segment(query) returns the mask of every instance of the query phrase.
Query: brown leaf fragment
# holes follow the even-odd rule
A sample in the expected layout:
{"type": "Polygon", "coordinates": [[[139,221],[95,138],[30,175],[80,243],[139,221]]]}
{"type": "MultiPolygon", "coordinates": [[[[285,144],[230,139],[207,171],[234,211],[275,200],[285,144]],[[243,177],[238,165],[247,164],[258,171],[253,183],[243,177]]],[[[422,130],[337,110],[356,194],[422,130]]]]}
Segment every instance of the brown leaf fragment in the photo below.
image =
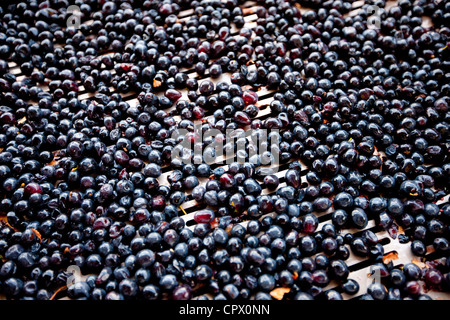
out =
{"type": "Polygon", "coordinates": [[[270,295],[274,298],[278,300],[282,300],[284,295],[289,292],[290,292],[290,288],[282,287],[278,287],[280,288],[276,288],[270,292],[270,295]]]}
{"type": "Polygon", "coordinates": [[[411,262],[418,266],[418,267],[422,269],[425,268],[426,268],[426,264],[424,263],[420,260],[416,258],[413,258],[411,262]]]}
{"type": "Polygon", "coordinates": [[[49,300],[53,300],[59,292],[63,291],[63,290],[67,289],[67,285],[64,286],[56,290],[52,296],[51,296],[49,300]]]}
{"type": "Polygon", "coordinates": [[[229,224],[226,228],[225,230],[228,235],[232,234],[231,233],[231,230],[233,226],[233,224],[229,224]]]}
{"type": "Polygon", "coordinates": [[[19,229],[15,228],[9,224],[8,220],[7,222],[7,217],[5,214],[4,216],[0,216],[0,221],[1,221],[7,226],[15,231],[19,231],[19,229]]]}
{"type": "Polygon", "coordinates": [[[392,261],[395,260],[396,260],[400,257],[398,257],[398,253],[394,251],[392,252],[390,252],[385,255],[384,255],[383,259],[383,263],[387,264],[392,261]]]}
{"type": "Polygon", "coordinates": [[[26,120],[26,117],[21,118],[20,121],[19,119],[17,123],[19,124],[23,124],[26,120]]]}
{"type": "Polygon", "coordinates": [[[40,232],[33,228],[30,228],[36,235],[41,243],[42,243],[42,237],[40,233],[40,232]]]}
{"type": "Polygon", "coordinates": [[[216,228],[219,226],[219,218],[217,217],[215,218],[210,222],[211,228],[215,229],[216,228]]]}
{"type": "Polygon", "coordinates": [[[374,146],[374,153],[372,154],[380,156],[381,158],[382,155],[378,150],[376,146],[374,146]]]}

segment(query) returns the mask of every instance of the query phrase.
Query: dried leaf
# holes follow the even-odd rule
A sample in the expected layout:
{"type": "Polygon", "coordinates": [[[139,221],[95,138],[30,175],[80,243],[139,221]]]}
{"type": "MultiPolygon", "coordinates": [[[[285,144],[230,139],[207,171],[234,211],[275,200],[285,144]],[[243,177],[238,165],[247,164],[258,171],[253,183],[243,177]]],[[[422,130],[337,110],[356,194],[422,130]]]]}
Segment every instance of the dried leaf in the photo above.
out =
{"type": "Polygon", "coordinates": [[[210,223],[210,224],[213,229],[217,228],[219,225],[219,218],[217,217],[213,219],[210,223]]]}
{"type": "Polygon", "coordinates": [[[419,95],[415,97],[417,98],[424,98],[427,96],[424,94],[419,94],[419,95]]]}
{"type": "Polygon", "coordinates": [[[49,300],[53,300],[57,294],[63,290],[67,289],[67,285],[64,286],[56,290],[52,296],[51,296],[49,300]]]}
{"type": "Polygon", "coordinates": [[[278,288],[276,288],[270,292],[270,295],[274,298],[278,300],[282,300],[283,296],[291,290],[290,288],[280,287],[278,288]]]}
{"type": "Polygon", "coordinates": [[[233,226],[233,224],[229,224],[226,228],[225,230],[228,235],[232,234],[231,233],[231,230],[233,226]]]}
{"type": "Polygon", "coordinates": [[[383,263],[387,264],[392,261],[395,260],[396,260],[400,257],[398,257],[398,253],[394,251],[389,253],[385,254],[383,258],[383,263]]]}
{"type": "Polygon", "coordinates": [[[374,146],[374,153],[372,154],[380,156],[381,158],[382,155],[378,150],[376,146],[374,146]]]}
{"type": "Polygon", "coordinates": [[[30,228],[36,235],[42,244],[42,237],[40,233],[40,232],[33,228],[30,228]]]}
{"type": "Polygon", "coordinates": [[[295,272],[293,274],[293,278],[295,281],[298,277],[298,274],[299,273],[295,272]]]}
{"type": "Polygon", "coordinates": [[[26,117],[21,118],[17,123],[19,124],[23,124],[26,120],[26,117]]]}
{"type": "Polygon", "coordinates": [[[253,14],[254,12],[254,8],[252,7],[250,8],[245,8],[242,10],[243,14],[244,15],[253,14]]]}
{"type": "Polygon", "coordinates": [[[7,217],[5,214],[4,216],[0,216],[0,221],[1,221],[7,226],[15,231],[19,231],[19,229],[17,229],[10,225],[8,221],[7,222],[7,217]]]}
{"type": "Polygon", "coordinates": [[[157,87],[161,86],[162,82],[155,79],[153,81],[153,87],[157,87]]]}
{"type": "Polygon", "coordinates": [[[420,259],[415,258],[413,260],[412,258],[412,263],[413,263],[418,266],[418,267],[422,269],[425,268],[426,268],[426,264],[419,260],[420,259]]]}

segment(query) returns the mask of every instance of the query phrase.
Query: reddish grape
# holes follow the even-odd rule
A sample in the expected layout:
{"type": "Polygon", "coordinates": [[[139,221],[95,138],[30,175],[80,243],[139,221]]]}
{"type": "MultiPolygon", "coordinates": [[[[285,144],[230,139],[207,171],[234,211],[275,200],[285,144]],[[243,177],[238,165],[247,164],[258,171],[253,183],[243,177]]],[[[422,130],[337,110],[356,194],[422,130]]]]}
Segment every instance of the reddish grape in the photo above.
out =
{"type": "Polygon", "coordinates": [[[210,223],[215,217],[214,211],[210,209],[205,209],[195,212],[194,216],[194,220],[198,223],[210,223]]]}
{"type": "Polygon", "coordinates": [[[247,90],[243,92],[243,96],[242,97],[246,105],[247,104],[255,104],[258,100],[258,96],[255,92],[250,90],[247,90]]]}
{"type": "Polygon", "coordinates": [[[43,193],[41,186],[37,183],[33,182],[30,182],[30,183],[26,185],[24,189],[25,193],[25,194],[30,195],[36,193],[43,193]]]}
{"type": "Polygon", "coordinates": [[[177,101],[180,97],[181,99],[182,93],[180,91],[173,89],[170,89],[166,90],[164,95],[172,101],[177,101]]]}
{"type": "Polygon", "coordinates": [[[237,111],[234,116],[234,119],[237,123],[245,125],[249,125],[251,122],[251,118],[245,112],[241,111],[237,111]]]}

